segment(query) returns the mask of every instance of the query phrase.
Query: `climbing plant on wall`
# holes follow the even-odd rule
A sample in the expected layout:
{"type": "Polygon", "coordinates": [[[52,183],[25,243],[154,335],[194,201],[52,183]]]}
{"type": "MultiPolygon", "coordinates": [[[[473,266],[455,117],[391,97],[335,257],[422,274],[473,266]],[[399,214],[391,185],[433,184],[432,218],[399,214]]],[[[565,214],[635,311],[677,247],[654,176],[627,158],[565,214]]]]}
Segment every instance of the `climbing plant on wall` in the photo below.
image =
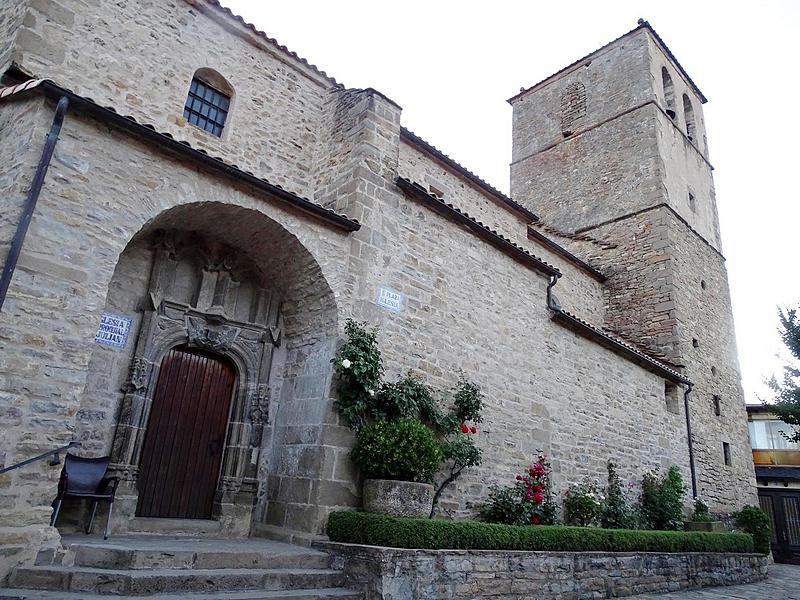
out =
{"type": "Polygon", "coordinates": [[[475,437],[478,433],[477,425],[482,422],[483,396],[479,386],[462,374],[453,388],[447,392],[437,391],[411,372],[393,382],[383,382],[384,367],[377,340],[378,329],[349,319],[345,326],[346,340],[333,360],[338,383],[338,397],[334,406],[350,428],[359,433],[367,424],[383,420],[418,420],[435,433],[440,443],[444,472],[434,494],[433,516],[439,499],[445,488],[455,482],[466,468],[477,466],[481,463],[482,453],[475,443],[475,437]]]}

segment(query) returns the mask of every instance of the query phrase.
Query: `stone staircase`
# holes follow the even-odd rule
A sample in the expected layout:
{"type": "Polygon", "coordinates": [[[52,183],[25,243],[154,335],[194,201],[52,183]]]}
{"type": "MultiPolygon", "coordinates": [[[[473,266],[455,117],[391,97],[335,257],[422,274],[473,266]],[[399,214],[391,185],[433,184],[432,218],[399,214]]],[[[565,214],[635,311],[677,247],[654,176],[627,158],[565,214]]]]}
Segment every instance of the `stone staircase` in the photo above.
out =
{"type": "Polygon", "coordinates": [[[17,568],[11,575],[7,589],[0,589],[0,599],[59,600],[131,599],[148,597],[158,600],[198,599],[221,600],[363,600],[363,593],[342,587],[345,580],[341,572],[329,568],[329,557],[326,553],[281,542],[253,538],[244,540],[174,537],[140,535],[103,539],[83,536],[63,537],[65,553],[50,564],[17,568]]]}

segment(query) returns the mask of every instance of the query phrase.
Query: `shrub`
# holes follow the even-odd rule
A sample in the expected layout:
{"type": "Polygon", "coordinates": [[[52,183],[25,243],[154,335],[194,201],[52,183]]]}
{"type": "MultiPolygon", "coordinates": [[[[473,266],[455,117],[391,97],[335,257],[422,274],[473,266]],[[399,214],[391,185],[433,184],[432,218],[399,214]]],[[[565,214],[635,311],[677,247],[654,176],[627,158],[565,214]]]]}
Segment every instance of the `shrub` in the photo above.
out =
{"type": "MultiPolygon", "coordinates": [[[[443,408],[428,385],[410,372],[404,377],[393,383],[381,382],[384,370],[377,342],[378,328],[369,329],[366,324],[348,320],[344,330],[348,338],[332,361],[338,378],[338,398],[335,403],[336,409],[350,428],[359,431],[371,422],[388,420],[415,419],[427,424],[435,433],[441,446],[441,459],[445,464],[445,473],[434,494],[432,517],[443,489],[458,479],[466,468],[479,465],[482,460],[482,452],[475,444],[473,437],[477,432],[477,424],[482,422],[483,396],[478,385],[461,376],[452,391],[452,401],[449,407],[443,408]]],[[[374,468],[379,459],[369,460],[363,455],[360,460],[374,468]]],[[[367,477],[372,476],[365,471],[367,477]]]]}
{"type": "Polygon", "coordinates": [[[410,373],[393,383],[383,383],[373,403],[372,416],[376,418],[388,419],[415,418],[430,422],[436,421],[437,407],[431,389],[420,379],[410,373]]]}
{"type": "Polygon", "coordinates": [[[360,467],[364,476],[368,478],[424,482],[430,482],[438,469],[442,459],[441,446],[433,432],[422,422],[410,418],[391,421],[379,421],[360,429],[350,458],[360,467]]]}
{"type": "Polygon", "coordinates": [[[492,486],[489,497],[480,512],[481,519],[488,522],[515,525],[534,525],[555,523],[557,510],[552,498],[550,478],[550,464],[546,454],[540,453],[536,462],[528,468],[525,475],[517,475],[514,485],[504,487],[492,486]]]}
{"type": "Polygon", "coordinates": [[[565,493],[563,502],[564,506],[564,519],[566,524],[584,527],[592,525],[599,516],[602,506],[600,501],[605,499],[600,497],[596,488],[593,484],[571,485],[565,493]]]}
{"type": "Polygon", "coordinates": [[[662,530],[678,530],[683,528],[683,499],[685,495],[685,488],[679,468],[673,465],[664,477],[660,478],[657,471],[652,471],[645,474],[642,481],[642,488],[640,502],[640,509],[642,524],[649,529],[662,530]]]}
{"type": "Polygon", "coordinates": [[[768,515],[758,507],[747,505],[735,515],[735,521],[737,526],[747,533],[751,534],[753,538],[755,551],[765,555],[770,553],[770,546],[771,536],[770,521],[768,515]]]}
{"type": "Polygon", "coordinates": [[[605,499],[602,504],[600,511],[599,519],[601,527],[611,529],[625,529],[634,528],[636,524],[636,520],[634,512],[626,500],[620,478],[616,470],[616,466],[612,461],[608,461],[607,465],[608,477],[608,481],[606,489],[605,499]]]}
{"type": "Polygon", "coordinates": [[[356,512],[334,512],[328,518],[327,533],[331,540],[338,542],[404,548],[431,549],[465,549],[553,551],[652,552],[753,552],[753,539],[749,534],[734,533],[616,530],[559,526],[517,526],[465,521],[403,518],[356,512]]]}
{"type": "Polygon", "coordinates": [[[711,522],[715,520],[713,516],[710,514],[708,506],[699,496],[694,499],[694,509],[691,517],[691,521],[696,522],[711,522]]]}

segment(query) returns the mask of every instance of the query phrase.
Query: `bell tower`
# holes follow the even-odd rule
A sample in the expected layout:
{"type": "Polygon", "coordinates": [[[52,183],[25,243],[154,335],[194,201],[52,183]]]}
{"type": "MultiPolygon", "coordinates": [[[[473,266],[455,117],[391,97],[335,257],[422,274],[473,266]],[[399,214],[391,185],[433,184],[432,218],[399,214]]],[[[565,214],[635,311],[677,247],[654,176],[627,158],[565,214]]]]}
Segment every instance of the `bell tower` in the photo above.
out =
{"type": "Polygon", "coordinates": [[[706,98],[650,24],[640,20],[636,28],[508,100],[513,108],[513,145],[510,186],[514,199],[537,213],[553,232],[566,234],[561,242],[568,246],[574,233],[587,235],[616,246],[591,259],[607,276],[605,326],[678,367],[695,384],[689,400],[699,492],[720,513],[755,501],[755,486],[725,264],[722,251],[712,173],[702,109],[706,98]]]}

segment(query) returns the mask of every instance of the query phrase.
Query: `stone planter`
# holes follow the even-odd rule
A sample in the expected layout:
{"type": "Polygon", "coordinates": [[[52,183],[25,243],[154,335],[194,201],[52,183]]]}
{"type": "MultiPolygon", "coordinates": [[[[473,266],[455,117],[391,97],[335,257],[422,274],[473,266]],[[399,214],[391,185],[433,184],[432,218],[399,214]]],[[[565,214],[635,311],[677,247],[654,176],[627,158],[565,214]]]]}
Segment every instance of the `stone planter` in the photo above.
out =
{"type": "Polygon", "coordinates": [[[684,521],[684,531],[705,531],[709,532],[716,531],[724,531],[724,527],[721,521],[700,522],[692,521],[684,521]]]}
{"type": "Polygon", "coordinates": [[[402,481],[377,479],[366,479],[363,485],[363,502],[365,511],[405,517],[428,517],[432,509],[434,489],[433,485],[422,483],[402,481]]]}

